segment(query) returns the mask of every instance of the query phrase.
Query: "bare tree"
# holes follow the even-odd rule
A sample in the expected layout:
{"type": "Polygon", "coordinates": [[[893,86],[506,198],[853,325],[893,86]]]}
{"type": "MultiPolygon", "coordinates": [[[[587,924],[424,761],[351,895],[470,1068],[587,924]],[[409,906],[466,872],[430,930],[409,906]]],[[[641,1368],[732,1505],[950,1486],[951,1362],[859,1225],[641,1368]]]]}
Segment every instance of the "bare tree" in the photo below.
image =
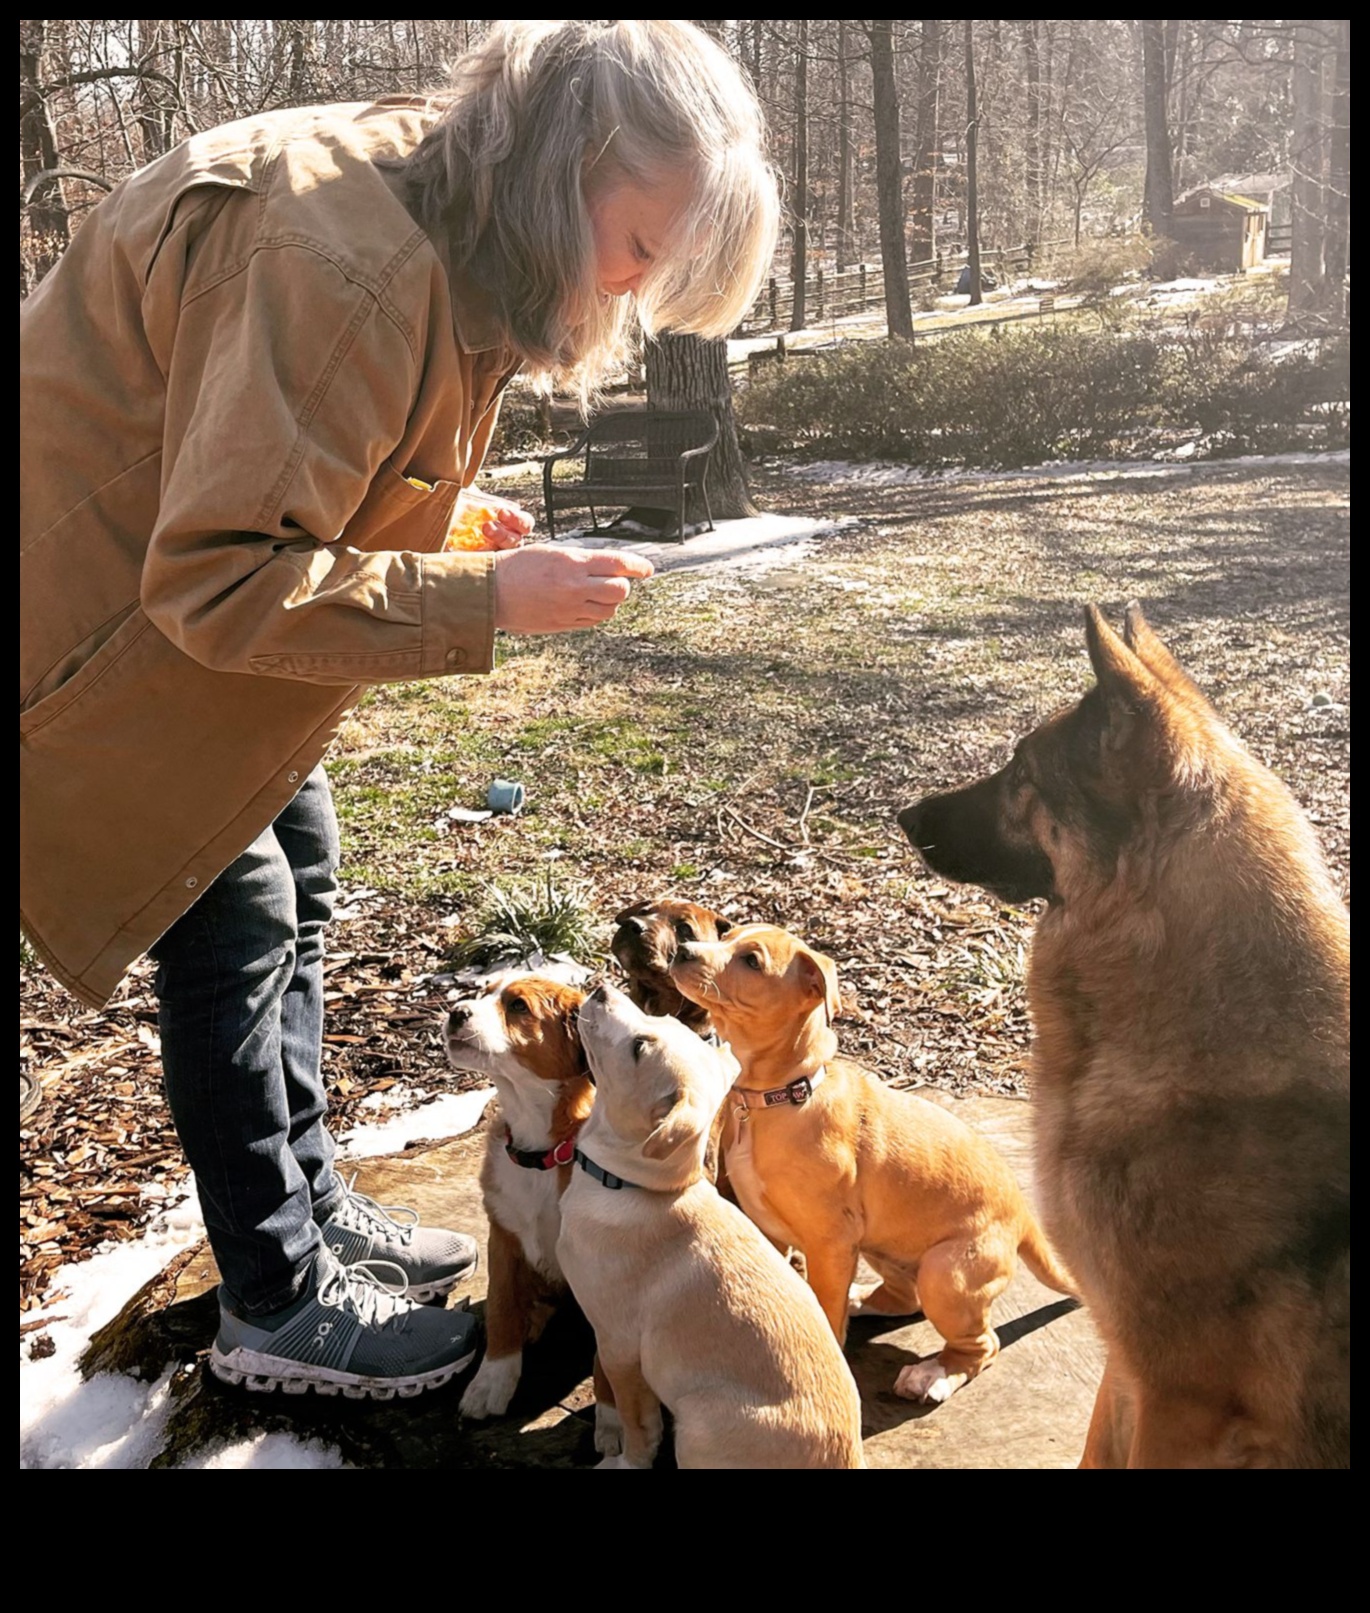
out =
{"type": "Polygon", "coordinates": [[[837,203],[834,239],[836,269],[842,271],[848,267],[855,255],[854,201],[855,179],[855,135],[852,96],[849,23],[845,18],[838,21],[837,50],[838,102],[837,203]]]}
{"type": "Polygon", "coordinates": [[[1032,19],[1021,22],[1026,75],[1025,185],[1027,196],[1027,238],[1034,243],[1041,238],[1043,205],[1043,93],[1039,39],[1040,21],[1032,19]]]}
{"type": "Polygon", "coordinates": [[[793,299],[790,327],[793,331],[803,330],[807,322],[806,289],[809,235],[808,74],[809,22],[802,16],[796,23],[794,71],[793,164],[790,203],[792,238],[791,275],[793,299]]]}
{"type": "Polygon", "coordinates": [[[1168,25],[1164,21],[1143,20],[1141,24],[1143,56],[1143,96],[1147,159],[1143,216],[1157,236],[1170,235],[1173,207],[1173,155],[1168,118],[1168,87],[1166,33],[1168,25]]]}
{"type": "Polygon", "coordinates": [[[938,168],[940,160],[939,120],[943,48],[943,24],[937,20],[924,20],[921,25],[912,199],[910,210],[910,252],[914,262],[925,262],[934,258],[936,251],[935,217],[938,168]]]}
{"type": "Polygon", "coordinates": [[[1324,259],[1329,311],[1336,320],[1344,319],[1349,246],[1349,20],[1342,19],[1329,25],[1333,31],[1334,56],[1329,97],[1329,155],[1326,199],[1327,237],[1324,259]]]}
{"type": "Polygon", "coordinates": [[[874,91],[874,108],[879,226],[888,335],[912,341],[913,325],[904,230],[903,171],[900,137],[898,93],[894,68],[892,19],[875,19],[868,23],[874,91]]]}
{"type": "MultiPolygon", "coordinates": [[[[643,346],[649,407],[666,410],[704,409],[712,413],[720,430],[717,443],[709,458],[707,485],[713,516],[723,519],[754,515],[758,512],[748,484],[746,464],[738,441],[725,339],[707,340],[691,334],[663,333],[643,346]]],[[[720,39],[722,23],[702,21],[699,25],[720,39]]],[[[687,519],[696,519],[703,511],[687,508],[687,519]]]]}
{"type": "Polygon", "coordinates": [[[963,23],[964,61],[966,93],[966,210],[968,269],[970,288],[970,307],[982,304],[978,179],[979,110],[977,100],[973,31],[973,22],[966,19],[963,23]]]}

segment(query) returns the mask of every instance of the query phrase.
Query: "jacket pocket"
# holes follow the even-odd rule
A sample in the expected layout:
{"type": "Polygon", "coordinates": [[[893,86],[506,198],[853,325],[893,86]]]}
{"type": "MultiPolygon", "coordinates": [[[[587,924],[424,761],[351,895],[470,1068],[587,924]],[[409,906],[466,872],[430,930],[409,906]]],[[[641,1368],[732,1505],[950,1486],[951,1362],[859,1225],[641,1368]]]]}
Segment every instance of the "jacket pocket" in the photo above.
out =
{"type": "Polygon", "coordinates": [[[420,552],[440,552],[449,532],[461,488],[456,482],[440,481],[430,484],[406,475],[389,459],[380,468],[361,503],[338,538],[341,543],[360,550],[390,550],[420,552]]]}
{"type": "Polygon", "coordinates": [[[97,685],[151,628],[151,624],[141,608],[135,608],[120,626],[60,687],[37,701],[19,714],[21,737],[35,733],[62,714],[78,699],[97,685]]]}

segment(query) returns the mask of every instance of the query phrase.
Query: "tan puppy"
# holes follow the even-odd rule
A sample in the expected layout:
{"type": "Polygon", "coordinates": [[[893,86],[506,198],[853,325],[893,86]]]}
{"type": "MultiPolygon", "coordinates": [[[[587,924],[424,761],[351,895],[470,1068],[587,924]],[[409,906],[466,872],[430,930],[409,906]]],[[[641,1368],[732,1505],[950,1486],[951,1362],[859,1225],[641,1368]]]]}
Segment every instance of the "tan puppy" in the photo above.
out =
{"type": "MultiPolygon", "coordinates": [[[[555,1253],[560,1229],[560,1198],[570,1180],[575,1141],[595,1099],[579,1038],[576,1016],[585,993],[559,982],[533,976],[503,976],[482,994],[455,1004],[447,1020],[447,1051],[453,1067],[487,1075],[496,1087],[499,1107],[489,1127],[481,1184],[489,1230],[485,1355],[461,1402],[462,1414],[476,1419],[505,1413],[521,1378],[523,1347],[535,1341],[568,1286],[555,1253]]],[[[602,1450],[618,1450],[617,1418],[597,1372],[596,1444],[602,1450]]]]}
{"type": "Polygon", "coordinates": [[[995,1358],[1000,1344],[990,1324],[991,1305],[1013,1276],[1019,1254],[1041,1282],[1061,1293],[1072,1292],[1010,1170],[994,1147],[954,1115],[912,1094],[889,1090],[857,1065],[835,1058],[837,1041],[831,1026],[840,1004],[835,965],[784,929],[755,923],[737,928],[722,942],[682,946],[671,969],[682,993],[707,1006],[714,1024],[741,1063],[741,1074],[726,1106],[723,1160],[739,1203],[776,1244],[803,1250],[807,1274],[837,1339],[844,1339],[858,1257],[864,1256],[883,1281],[859,1306],[863,1313],[906,1315],[921,1310],[947,1341],[940,1355],[903,1368],[894,1392],[915,1400],[942,1402],[995,1358]]]}
{"type": "Polygon", "coordinates": [[[1289,791],[1242,746],[1132,605],[1120,638],[1091,607],[1085,629],[1097,686],[1021,740],[1008,767],[968,787],[925,798],[898,815],[908,838],[940,876],[982,884],[1006,900],[1047,899],[1033,942],[1027,983],[1034,1024],[1035,1113],[1044,1208],[1108,1345],[1108,1366],[1083,1457],[1085,1467],[1344,1467],[1350,1465],[1349,1220],[1349,914],[1328,874],[1316,837],[1289,791]]]}
{"type": "Polygon", "coordinates": [[[606,986],[591,994],[579,1012],[582,1039],[597,1086],[597,1100],[580,1136],[579,1168],[563,1199],[558,1259],[595,1330],[599,1354],[622,1419],[623,1454],[600,1465],[650,1468],[661,1438],[663,1403],[674,1415],[676,1463],[683,1468],[863,1467],[858,1394],[847,1365],[811,1293],[740,1210],[723,1200],[704,1174],[703,1156],[711,1122],[737,1069],[730,1055],[705,1043],[674,1018],[646,1016],[621,993],[606,986]]]}

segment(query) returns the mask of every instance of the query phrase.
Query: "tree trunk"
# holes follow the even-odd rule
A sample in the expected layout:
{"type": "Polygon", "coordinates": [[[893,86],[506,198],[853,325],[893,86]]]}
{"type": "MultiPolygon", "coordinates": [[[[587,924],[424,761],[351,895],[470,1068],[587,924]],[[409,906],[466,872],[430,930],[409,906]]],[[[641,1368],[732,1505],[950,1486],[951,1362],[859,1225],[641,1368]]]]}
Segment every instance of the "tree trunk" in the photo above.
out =
{"type": "Polygon", "coordinates": [[[1142,20],[1144,116],[1147,154],[1143,218],[1157,236],[1170,236],[1173,207],[1173,157],[1167,112],[1166,25],[1164,21],[1142,20]]]}
{"type": "Polygon", "coordinates": [[[854,202],[854,163],[855,151],[850,76],[850,45],[848,20],[840,19],[838,26],[838,102],[837,214],[835,242],[836,269],[841,272],[849,267],[855,255],[854,202]]]}
{"type": "Polygon", "coordinates": [[[1026,64],[1027,89],[1026,94],[1025,179],[1027,197],[1026,220],[1026,240],[1033,245],[1040,241],[1042,230],[1042,198],[1043,184],[1042,161],[1042,91],[1040,54],[1038,36],[1039,22],[1034,19],[1021,23],[1026,64]]]}
{"type": "Polygon", "coordinates": [[[1330,103],[1329,166],[1326,199],[1327,233],[1324,261],[1328,311],[1339,322],[1346,318],[1346,279],[1349,257],[1349,20],[1338,20],[1329,25],[1335,29],[1335,59],[1330,103]]]}
{"type": "Polygon", "coordinates": [[[1327,147],[1327,110],[1323,94],[1323,60],[1327,45],[1324,21],[1295,22],[1294,57],[1291,84],[1293,106],[1292,179],[1291,187],[1292,229],[1288,314],[1291,320],[1325,313],[1327,301],[1327,212],[1325,190],[1327,147]]]}
{"type": "Polygon", "coordinates": [[[795,332],[804,329],[807,323],[806,282],[808,258],[808,219],[809,203],[807,78],[808,56],[808,20],[801,17],[797,23],[796,54],[794,81],[794,135],[793,146],[794,164],[791,203],[792,235],[791,273],[793,296],[790,329],[795,332]]]}
{"type": "Polygon", "coordinates": [[[967,131],[966,138],[966,209],[968,268],[970,284],[970,306],[979,306],[982,300],[978,205],[978,124],[979,120],[974,57],[973,22],[966,19],[963,23],[965,63],[967,131]]]}
{"type": "Polygon", "coordinates": [[[940,21],[923,20],[918,79],[918,97],[911,213],[910,250],[914,263],[930,261],[936,257],[936,187],[940,146],[939,131],[940,90],[942,71],[942,25],[940,21]]]}
{"type": "MultiPolygon", "coordinates": [[[[20,20],[21,180],[25,182],[37,174],[61,166],[51,112],[42,93],[42,59],[46,35],[46,20],[20,20]]],[[[37,191],[27,209],[28,243],[20,258],[20,295],[27,295],[62,255],[70,239],[68,216],[59,181],[50,181],[37,191]]]]}
{"type": "MultiPolygon", "coordinates": [[[[719,439],[710,456],[706,482],[714,520],[751,516],[759,513],[748,486],[745,462],[738,443],[725,339],[705,340],[696,336],[665,333],[643,345],[649,408],[667,410],[704,409],[713,414],[719,426],[719,439]]],[[[703,505],[686,507],[688,521],[703,519],[703,505]]]]}
{"type": "Polygon", "coordinates": [[[875,124],[878,210],[888,335],[910,341],[914,337],[905,245],[898,97],[893,58],[892,21],[876,19],[870,25],[875,124]]]}
{"type": "MultiPolygon", "coordinates": [[[[137,81],[137,122],[141,139],[143,163],[150,163],[170,149],[172,141],[172,122],[173,112],[167,87],[157,79],[142,78],[137,81]]],[[[163,71],[160,60],[163,45],[162,28],[168,25],[159,20],[138,20],[139,65],[163,71]]]]}

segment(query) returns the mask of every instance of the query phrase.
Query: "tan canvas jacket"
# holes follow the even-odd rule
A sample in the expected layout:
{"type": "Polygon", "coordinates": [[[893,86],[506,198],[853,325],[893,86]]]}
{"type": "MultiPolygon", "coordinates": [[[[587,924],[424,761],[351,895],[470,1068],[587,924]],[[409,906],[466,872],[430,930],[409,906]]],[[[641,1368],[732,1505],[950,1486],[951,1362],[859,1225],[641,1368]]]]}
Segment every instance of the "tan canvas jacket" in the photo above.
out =
{"type": "Polygon", "coordinates": [[[49,967],[85,1003],[102,1006],[126,970],[280,811],[324,752],[366,684],[491,668],[494,636],[492,558],[441,551],[459,492],[478,472],[514,358],[492,338],[487,307],[468,285],[451,286],[438,253],[373,159],[410,150],[430,124],[422,101],[399,101],[276,112],[197,136],[123,183],[89,215],[63,259],[21,308],[21,925],[49,967]]]}

